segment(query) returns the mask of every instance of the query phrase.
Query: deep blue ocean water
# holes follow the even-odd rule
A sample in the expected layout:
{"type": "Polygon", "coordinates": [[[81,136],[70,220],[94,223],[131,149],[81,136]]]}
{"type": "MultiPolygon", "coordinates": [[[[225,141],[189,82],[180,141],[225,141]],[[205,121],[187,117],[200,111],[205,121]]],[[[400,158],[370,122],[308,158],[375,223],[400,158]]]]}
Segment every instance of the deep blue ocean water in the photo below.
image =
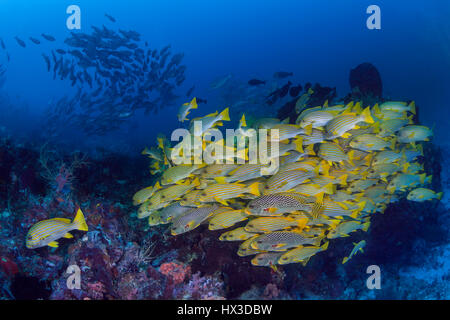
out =
{"type": "MultiPolygon", "coordinates": [[[[180,105],[196,96],[208,101],[192,114],[199,116],[229,107],[234,121],[244,112],[253,117],[276,117],[278,109],[287,101],[282,100],[271,106],[256,103],[233,108],[240,100],[243,90],[225,99],[227,88],[211,89],[211,83],[217,78],[232,75],[231,84],[241,88],[252,78],[267,80],[267,86],[260,90],[260,97],[290,81],[296,84],[315,83],[336,89],[338,99],[351,92],[349,71],[365,61],[373,64],[379,71],[383,85],[383,97],[389,100],[409,101],[414,100],[419,111],[421,124],[432,127],[434,132],[433,144],[443,148],[443,157],[448,156],[450,116],[450,2],[446,0],[379,0],[375,1],[361,0],[278,0],[213,0],[86,1],[45,0],[39,1],[5,0],[0,3],[0,36],[6,47],[0,50],[0,100],[0,134],[20,145],[29,143],[35,148],[49,141],[56,148],[67,151],[81,151],[98,158],[100,149],[115,152],[121,156],[137,158],[144,147],[154,145],[159,132],[168,135],[180,125],[176,116],[180,105]],[[140,34],[139,47],[160,50],[170,44],[171,54],[184,53],[181,64],[186,66],[184,81],[173,88],[173,93],[179,97],[163,104],[159,112],[145,114],[140,107],[132,116],[127,116],[118,130],[109,130],[108,125],[121,116],[95,119],[95,109],[91,110],[94,124],[107,123],[101,134],[87,134],[82,124],[67,126],[67,121],[57,117],[49,123],[52,107],[62,97],[74,97],[78,87],[90,93],[86,82],[72,86],[69,79],[54,79],[52,70],[48,72],[42,54],[51,57],[52,50],[70,50],[64,42],[71,34],[92,33],[94,28],[104,26],[112,30],[134,30],[140,34]],[[381,8],[381,30],[369,30],[365,24],[369,16],[365,11],[371,4],[381,8]],[[81,30],[68,30],[66,8],[76,4],[81,10],[81,30]],[[289,79],[274,80],[272,76],[277,71],[294,72],[289,79]],[[42,33],[54,36],[55,42],[44,40],[42,33]],[[15,36],[25,41],[26,47],[19,46],[15,36]],[[47,133],[48,127],[57,128],[57,133],[47,133]],[[29,37],[40,39],[40,44],[33,43],[29,37]],[[187,97],[186,92],[195,85],[193,93],[187,97]],[[104,13],[114,17],[113,23],[104,13]]],[[[427,239],[422,242],[407,245],[405,250],[416,250],[411,259],[418,259],[430,240],[435,246],[430,251],[430,264],[413,262],[398,274],[417,278],[429,291],[416,294],[396,296],[395,291],[378,297],[372,292],[360,292],[350,285],[343,298],[361,299],[382,298],[423,298],[428,299],[450,298],[448,267],[449,260],[447,238],[427,239]]],[[[445,192],[448,185],[448,162],[443,162],[442,167],[441,187],[445,192]]],[[[431,209],[447,215],[448,198],[444,195],[445,204],[431,209]]],[[[434,222],[429,232],[434,233],[434,227],[449,230],[443,224],[448,218],[434,222]]],[[[403,266],[404,258],[395,261],[397,250],[392,253],[394,263],[403,266]]],[[[390,265],[391,275],[400,270],[390,265]]],[[[383,243],[383,249],[392,248],[390,243],[383,243]]],[[[352,279],[337,273],[335,278],[352,279]]],[[[316,292],[307,297],[321,298],[316,292]]],[[[378,230],[387,226],[378,224],[378,230]]]]}
{"type": "MultiPolygon", "coordinates": [[[[437,144],[447,140],[448,110],[445,106],[449,98],[449,28],[447,16],[450,9],[448,0],[425,1],[378,1],[381,11],[381,30],[369,30],[366,26],[366,10],[372,1],[251,1],[134,1],[128,2],[99,0],[75,2],[81,9],[81,32],[92,32],[91,25],[136,30],[156,49],[171,43],[173,52],[185,52],[186,79],[177,93],[185,93],[194,83],[199,96],[212,99],[209,84],[214,78],[231,73],[242,80],[253,78],[269,78],[276,70],[294,71],[294,80],[300,83],[311,82],[337,88],[338,95],[343,96],[349,91],[348,72],[361,62],[371,62],[377,67],[383,79],[384,95],[399,100],[406,99],[415,100],[422,111],[422,123],[435,127],[437,144]],[[118,20],[114,24],[105,17],[106,12],[118,20]]],[[[67,81],[53,80],[51,74],[46,72],[41,53],[56,47],[54,43],[44,42],[40,46],[30,43],[28,36],[38,37],[43,32],[53,35],[61,45],[70,32],[66,26],[66,9],[72,2],[54,0],[31,5],[28,1],[2,1],[0,16],[3,31],[1,36],[11,57],[9,64],[3,52],[0,61],[8,71],[3,89],[12,98],[26,103],[30,114],[38,114],[49,102],[64,93],[74,92],[67,81]],[[28,41],[27,49],[20,47],[14,39],[15,35],[28,41]]],[[[141,119],[140,127],[150,131],[145,134],[146,139],[167,128],[177,126],[176,120],[172,115],[179,106],[175,105],[166,108],[158,114],[141,119]]],[[[13,125],[10,121],[7,125],[16,127],[19,134],[36,125],[24,113],[13,125]]],[[[139,149],[145,140],[140,132],[133,140],[126,141],[139,149]]],[[[207,108],[215,112],[216,105],[209,103],[207,108]]]]}

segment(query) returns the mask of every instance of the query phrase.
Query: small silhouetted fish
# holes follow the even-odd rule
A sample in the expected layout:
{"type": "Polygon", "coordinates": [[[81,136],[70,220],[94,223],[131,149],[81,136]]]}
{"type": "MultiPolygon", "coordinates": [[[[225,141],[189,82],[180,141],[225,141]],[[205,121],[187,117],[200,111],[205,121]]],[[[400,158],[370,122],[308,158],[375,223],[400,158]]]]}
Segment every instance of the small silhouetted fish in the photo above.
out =
{"type": "Polygon", "coordinates": [[[53,36],[42,33],[41,36],[47,40],[50,41],[55,41],[55,38],[53,36]]]}
{"type": "Polygon", "coordinates": [[[248,84],[252,86],[256,86],[261,85],[266,83],[266,81],[264,81],[257,79],[252,79],[248,81],[248,84]]]}
{"type": "Polygon", "coordinates": [[[107,17],[110,21],[115,23],[116,21],[117,20],[113,17],[105,13],[105,17],[107,17]]]}
{"type": "Polygon", "coordinates": [[[275,72],[273,76],[275,78],[283,79],[284,78],[288,77],[293,76],[293,73],[292,72],[278,71],[280,72],[275,72]]]}
{"type": "Polygon", "coordinates": [[[16,36],[15,39],[19,45],[25,48],[26,46],[25,42],[16,36]]]}
{"type": "Polygon", "coordinates": [[[42,54],[43,57],[47,65],[47,70],[49,73],[50,69],[50,61],[49,57],[44,54],[42,54]]]}
{"type": "Polygon", "coordinates": [[[301,92],[302,88],[302,86],[300,85],[292,87],[291,87],[289,91],[290,96],[293,97],[297,97],[300,92],[301,92]]]}
{"type": "Polygon", "coordinates": [[[29,37],[29,38],[32,42],[36,44],[40,44],[40,41],[39,40],[32,37],[29,37]]]}
{"type": "Polygon", "coordinates": [[[0,39],[0,43],[3,50],[4,49],[5,51],[6,47],[4,43],[3,39],[0,39]]]}
{"type": "Polygon", "coordinates": [[[304,90],[307,91],[312,87],[311,82],[310,84],[309,82],[305,84],[304,90]]]}
{"type": "Polygon", "coordinates": [[[290,87],[292,84],[289,80],[288,83],[281,88],[279,92],[279,97],[282,98],[286,96],[288,92],[290,87]]]}
{"type": "Polygon", "coordinates": [[[63,55],[66,54],[66,51],[65,51],[61,49],[57,49],[56,52],[63,55]]]}
{"type": "Polygon", "coordinates": [[[8,52],[7,53],[7,59],[8,63],[10,60],[10,56],[8,52]]]}
{"type": "Polygon", "coordinates": [[[199,104],[203,103],[206,104],[207,102],[207,100],[203,99],[197,97],[196,100],[198,105],[199,104]]]}
{"type": "Polygon", "coordinates": [[[189,97],[191,95],[195,88],[195,85],[193,86],[187,91],[186,96],[189,97]]]}

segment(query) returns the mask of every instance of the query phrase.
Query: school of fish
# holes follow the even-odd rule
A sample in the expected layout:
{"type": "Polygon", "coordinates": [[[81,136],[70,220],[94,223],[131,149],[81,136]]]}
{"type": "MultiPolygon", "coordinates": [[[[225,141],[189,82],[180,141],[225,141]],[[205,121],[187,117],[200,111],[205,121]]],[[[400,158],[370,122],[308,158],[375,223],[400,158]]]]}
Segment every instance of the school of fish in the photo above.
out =
{"type": "MultiPolygon", "coordinates": [[[[423,156],[423,144],[430,140],[433,134],[431,129],[414,123],[416,111],[414,102],[387,101],[383,103],[364,107],[358,102],[335,105],[327,105],[300,109],[296,123],[289,123],[275,118],[259,119],[252,124],[247,123],[243,114],[236,131],[243,137],[248,136],[251,128],[277,130],[278,139],[268,139],[267,151],[278,142],[279,166],[274,170],[268,170],[266,165],[238,161],[248,159],[248,148],[231,156],[225,151],[227,163],[200,163],[174,165],[174,154],[192,154],[191,160],[195,160],[195,148],[221,147],[233,152],[238,150],[221,141],[205,141],[198,137],[185,136],[185,139],[201,140],[189,150],[181,150],[182,143],[173,144],[162,135],[157,137],[157,147],[145,148],[142,153],[151,159],[150,173],[161,177],[156,183],[137,192],[133,198],[134,205],[139,205],[138,218],[147,219],[150,226],[169,224],[171,235],[176,236],[192,230],[203,224],[208,225],[209,230],[225,230],[218,238],[222,241],[242,241],[238,251],[239,256],[254,256],[251,261],[252,265],[273,267],[291,263],[306,264],[312,256],[327,249],[330,240],[368,231],[372,214],[383,213],[388,205],[406,196],[407,200],[423,202],[441,198],[442,194],[429,189],[432,176],[425,173],[421,160],[423,156]]],[[[194,120],[199,121],[202,135],[220,127],[230,120],[228,108],[221,111],[191,120],[191,133],[194,120]]],[[[188,121],[187,116],[198,107],[195,98],[181,106],[178,117],[181,122],[188,121]]],[[[366,242],[362,239],[341,262],[345,263],[364,247],[366,242]]]]}

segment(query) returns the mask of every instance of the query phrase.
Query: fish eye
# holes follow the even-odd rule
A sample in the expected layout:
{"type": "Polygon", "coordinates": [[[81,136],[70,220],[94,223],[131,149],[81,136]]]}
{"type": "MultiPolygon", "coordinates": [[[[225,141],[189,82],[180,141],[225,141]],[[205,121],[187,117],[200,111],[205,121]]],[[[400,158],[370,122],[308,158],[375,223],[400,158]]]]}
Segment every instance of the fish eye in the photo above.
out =
{"type": "Polygon", "coordinates": [[[288,258],[287,257],[283,257],[282,260],[288,260],[288,258]]]}
{"type": "Polygon", "coordinates": [[[202,196],[206,196],[207,195],[206,192],[202,192],[201,195],[202,196]]]}
{"type": "Polygon", "coordinates": [[[249,204],[248,206],[249,208],[253,208],[256,206],[253,204],[249,204]]]}
{"type": "Polygon", "coordinates": [[[255,242],[257,242],[258,243],[260,244],[264,241],[259,240],[255,242]]]}

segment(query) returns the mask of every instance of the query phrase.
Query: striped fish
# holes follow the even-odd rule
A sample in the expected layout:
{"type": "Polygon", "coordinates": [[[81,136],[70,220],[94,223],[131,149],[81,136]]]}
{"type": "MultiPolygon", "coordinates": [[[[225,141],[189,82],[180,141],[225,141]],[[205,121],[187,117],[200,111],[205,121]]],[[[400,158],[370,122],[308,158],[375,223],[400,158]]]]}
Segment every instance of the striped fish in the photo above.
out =
{"type": "Polygon", "coordinates": [[[160,216],[162,221],[167,222],[168,222],[181,215],[192,208],[192,207],[188,206],[184,206],[178,201],[162,209],[159,213],[160,216]]]}
{"type": "Polygon", "coordinates": [[[384,137],[389,136],[394,134],[401,129],[401,128],[410,123],[410,119],[389,119],[391,120],[381,121],[380,125],[380,131],[379,136],[384,137]]]}
{"type": "Polygon", "coordinates": [[[228,174],[231,171],[237,168],[239,166],[236,164],[212,164],[204,168],[204,172],[202,173],[202,177],[208,179],[216,178],[217,177],[221,177],[228,174]]]}
{"type": "Polygon", "coordinates": [[[272,266],[276,265],[278,260],[284,252],[268,252],[266,253],[261,253],[257,255],[251,260],[251,264],[255,266],[272,266]]]}
{"type": "Polygon", "coordinates": [[[237,223],[248,219],[248,215],[244,213],[244,210],[240,209],[242,210],[234,210],[226,211],[222,213],[216,214],[209,220],[209,230],[215,230],[224,229],[232,226],[237,223]]]}
{"type": "Polygon", "coordinates": [[[301,117],[299,125],[303,128],[311,124],[313,128],[317,128],[326,126],[328,122],[332,120],[335,116],[335,113],[330,111],[322,110],[317,110],[311,112],[307,114],[302,118],[301,117]]]}
{"type": "Polygon", "coordinates": [[[73,238],[73,235],[69,232],[73,230],[88,231],[88,227],[81,209],[78,209],[75,217],[73,221],[63,218],[55,218],[38,222],[30,228],[26,237],[26,248],[33,249],[45,246],[58,247],[58,243],[56,240],[63,238],[73,238]]]}
{"type": "Polygon", "coordinates": [[[255,236],[255,233],[245,231],[244,227],[240,227],[224,233],[219,237],[220,242],[221,241],[243,241],[255,236]]]}
{"type": "Polygon", "coordinates": [[[251,243],[260,235],[258,234],[248,239],[241,243],[237,252],[239,256],[246,256],[264,252],[264,251],[251,248],[251,243]]]}
{"type": "Polygon", "coordinates": [[[220,183],[241,182],[261,177],[262,169],[266,165],[258,164],[244,164],[229,172],[229,175],[225,177],[219,177],[215,180],[220,183]]]}
{"type": "Polygon", "coordinates": [[[161,213],[158,211],[152,211],[148,217],[148,225],[150,226],[154,226],[164,224],[169,222],[167,221],[163,221],[162,216],[161,218],[161,213]]]}
{"type": "Polygon", "coordinates": [[[327,143],[322,143],[319,147],[318,156],[325,160],[329,162],[330,166],[333,162],[343,163],[344,161],[351,162],[349,155],[350,155],[354,154],[350,152],[348,156],[344,151],[338,144],[329,142],[325,142],[327,143]]]}
{"type": "Polygon", "coordinates": [[[355,137],[349,144],[352,148],[370,152],[371,151],[379,151],[383,150],[389,146],[393,149],[394,144],[395,146],[395,138],[391,141],[386,139],[381,138],[373,134],[363,134],[355,137]]]}
{"type": "Polygon", "coordinates": [[[295,193],[279,193],[275,194],[265,195],[255,199],[251,200],[248,204],[246,208],[246,213],[250,215],[263,216],[278,216],[287,213],[304,210],[308,210],[310,208],[307,204],[307,198],[295,193]]]}
{"type": "Polygon", "coordinates": [[[404,112],[408,111],[414,114],[416,113],[415,103],[411,101],[410,105],[405,102],[393,101],[389,101],[382,103],[379,107],[380,111],[387,111],[404,112]]]}
{"type": "Polygon", "coordinates": [[[278,263],[282,265],[292,263],[303,262],[305,266],[310,258],[318,252],[327,250],[329,242],[325,242],[325,244],[321,246],[315,246],[299,247],[291,250],[285,253],[279,258],[278,263]]]}
{"type": "Polygon", "coordinates": [[[163,173],[161,181],[161,185],[164,185],[173,184],[190,176],[195,171],[200,168],[201,168],[201,165],[177,165],[179,166],[174,166],[169,168],[163,173]]]}
{"type": "Polygon", "coordinates": [[[323,132],[323,131],[315,129],[314,128],[311,132],[311,135],[307,135],[303,136],[302,141],[303,139],[303,145],[310,145],[323,142],[325,139],[323,132]]]}
{"type": "Polygon", "coordinates": [[[372,164],[375,165],[386,163],[391,163],[396,162],[402,158],[402,154],[399,152],[389,150],[385,150],[377,153],[374,158],[372,164]]]}
{"type": "Polygon", "coordinates": [[[192,230],[198,227],[201,223],[207,219],[219,208],[218,205],[207,206],[198,208],[194,208],[189,210],[180,216],[173,220],[171,230],[171,235],[178,235],[192,230]]]}
{"type": "Polygon", "coordinates": [[[277,193],[290,190],[296,186],[305,182],[309,181],[316,174],[312,171],[308,172],[303,170],[293,170],[289,171],[285,171],[274,175],[268,179],[263,193],[266,195],[274,193],[277,193]]]}
{"type": "Polygon", "coordinates": [[[329,217],[341,217],[345,216],[356,217],[359,211],[360,211],[364,208],[365,204],[359,209],[354,210],[350,210],[345,204],[339,202],[335,202],[327,198],[325,198],[323,204],[322,211],[321,209],[321,214],[322,214],[329,217]]]}
{"type": "Polygon", "coordinates": [[[159,182],[158,182],[154,185],[156,186],[152,186],[139,190],[141,191],[136,192],[134,196],[133,197],[133,205],[136,205],[141,204],[147,200],[153,195],[155,191],[161,188],[159,182]]]}
{"type": "Polygon", "coordinates": [[[263,234],[255,238],[251,243],[250,247],[257,250],[272,251],[283,251],[303,245],[308,244],[320,244],[322,238],[307,238],[298,232],[292,231],[276,231],[269,233],[263,234]]]}
{"type": "Polygon", "coordinates": [[[260,195],[259,186],[259,182],[256,182],[247,187],[245,184],[235,183],[217,183],[209,186],[200,193],[199,202],[213,202],[215,201],[227,205],[227,202],[224,200],[235,198],[244,195],[245,193],[249,193],[258,196],[260,195]]]}
{"type": "Polygon", "coordinates": [[[250,220],[244,228],[245,231],[249,232],[258,233],[262,233],[281,230],[291,228],[296,228],[301,229],[305,226],[309,219],[305,218],[296,219],[292,217],[261,217],[250,220]]]}
{"type": "Polygon", "coordinates": [[[345,113],[339,116],[328,122],[326,126],[326,130],[329,135],[329,138],[340,137],[349,138],[350,134],[346,132],[355,128],[359,122],[365,122],[370,124],[375,123],[373,119],[370,112],[370,107],[366,107],[360,115],[353,113],[345,113]]]}
{"type": "Polygon", "coordinates": [[[272,127],[273,128],[269,130],[267,140],[270,141],[282,141],[293,138],[301,134],[305,134],[306,130],[297,125],[289,124],[279,124],[272,127]],[[277,130],[278,132],[278,139],[276,138],[271,138],[272,134],[272,130],[277,130]]]}
{"type": "Polygon", "coordinates": [[[172,185],[164,189],[159,190],[160,196],[160,201],[163,202],[171,202],[180,198],[184,195],[189,191],[200,185],[199,179],[197,178],[196,178],[192,181],[187,180],[184,184],[178,184],[172,185]]]}

